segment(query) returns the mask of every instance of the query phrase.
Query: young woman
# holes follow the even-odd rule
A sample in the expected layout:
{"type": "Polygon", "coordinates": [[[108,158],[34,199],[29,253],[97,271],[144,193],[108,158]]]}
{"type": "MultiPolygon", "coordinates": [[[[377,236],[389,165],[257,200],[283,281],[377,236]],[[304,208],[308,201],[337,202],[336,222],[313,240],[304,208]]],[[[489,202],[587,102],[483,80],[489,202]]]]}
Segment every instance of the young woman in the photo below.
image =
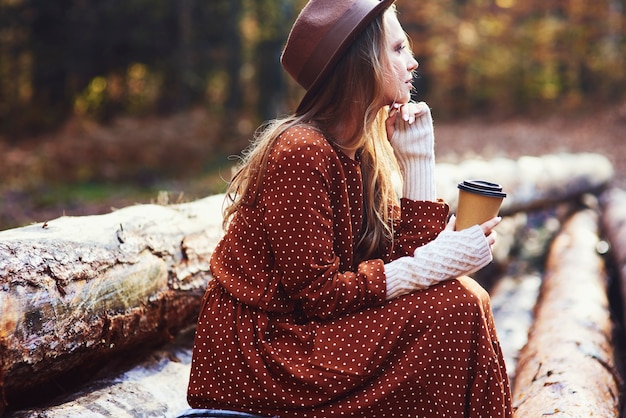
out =
{"type": "Polygon", "coordinates": [[[207,289],[199,316],[188,393],[189,404],[195,408],[217,408],[284,417],[511,417],[508,382],[486,291],[466,276],[490,262],[498,217],[462,231],[454,231],[454,217],[446,224],[449,207],[434,194],[434,138],[430,110],[425,103],[410,103],[412,73],[418,68],[391,0],[311,0],[296,19],[282,56],[283,66],[307,91],[294,115],[270,123],[260,132],[228,190],[229,204],[225,211],[226,233],[210,261],[214,279],[207,289]],[[401,196],[397,196],[393,180],[394,169],[402,174],[401,196]]]}

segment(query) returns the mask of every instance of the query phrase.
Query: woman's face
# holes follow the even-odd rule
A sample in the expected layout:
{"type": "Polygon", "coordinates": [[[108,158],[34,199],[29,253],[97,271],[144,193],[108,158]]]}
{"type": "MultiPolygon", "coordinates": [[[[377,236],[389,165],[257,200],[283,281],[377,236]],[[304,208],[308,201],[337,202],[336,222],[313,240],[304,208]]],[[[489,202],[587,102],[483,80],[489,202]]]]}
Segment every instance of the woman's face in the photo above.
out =
{"type": "Polygon", "coordinates": [[[384,16],[384,22],[386,34],[386,40],[385,51],[387,57],[385,61],[385,82],[384,87],[385,105],[391,105],[393,102],[402,104],[406,103],[410,100],[411,96],[413,76],[412,72],[418,68],[418,63],[414,58],[408,42],[407,37],[394,12],[386,12],[384,16]]]}

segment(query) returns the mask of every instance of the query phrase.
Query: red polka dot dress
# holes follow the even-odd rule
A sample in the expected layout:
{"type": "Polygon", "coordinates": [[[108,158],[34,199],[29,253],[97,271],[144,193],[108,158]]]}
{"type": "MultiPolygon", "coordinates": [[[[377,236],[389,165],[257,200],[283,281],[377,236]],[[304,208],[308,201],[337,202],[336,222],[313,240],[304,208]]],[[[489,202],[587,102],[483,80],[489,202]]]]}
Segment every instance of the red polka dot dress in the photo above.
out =
{"type": "Polygon", "coordinates": [[[472,279],[464,277],[387,301],[384,263],[412,253],[415,248],[434,239],[444,227],[449,207],[443,202],[420,202],[402,199],[393,252],[356,264],[353,255],[363,220],[360,164],[333,147],[316,129],[295,126],[282,135],[273,148],[262,187],[255,205],[241,207],[212,257],[211,266],[215,280],[208,286],[199,315],[188,392],[188,403],[195,408],[220,408],[281,417],[511,417],[509,386],[486,292],[472,279]]]}

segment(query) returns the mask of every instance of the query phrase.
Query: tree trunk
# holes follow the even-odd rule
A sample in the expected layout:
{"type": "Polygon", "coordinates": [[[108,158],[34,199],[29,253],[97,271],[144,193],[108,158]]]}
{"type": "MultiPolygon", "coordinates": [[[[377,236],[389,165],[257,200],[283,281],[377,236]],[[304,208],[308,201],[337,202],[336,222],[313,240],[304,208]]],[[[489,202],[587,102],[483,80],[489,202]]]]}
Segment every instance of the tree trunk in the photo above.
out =
{"type": "Polygon", "coordinates": [[[125,370],[116,367],[112,372],[91,382],[73,393],[56,400],[52,405],[26,408],[8,413],[5,418],[24,418],[111,417],[155,417],[172,418],[177,417],[190,408],[186,400],[186,391],[189,379],[193,338],[195,329],[185,329],[175,340],[152,352],[133,368],[125,370]]]}
{"type": "Polygon", "coordinates": [[[7,395],[41,384],[60,373],[129,348],[154,344],[167,340],[180,329],[195,321],[201,297],[210,278],[208,262],[211,253],[221,234],[221,207],[224,196],[215,196],[191,203],[169,207],[153,205],[132,206],[106,215],[83,217],[63,217],[46,223],[0,232],[0,346],[4,388],[7,395]]]}
{"type": "MultiPolygon", "coordinates": [[[[626,191],[617,189],[611,189],[602,195],[603,216],[602,221],[604,233],[607,239],[610,244],[611,254],[616,269],[619,275],[622,305],[626,307],[626,191]]],[[[624,313],[624,322],[626,325],[626,309],[623,309],[624,313]]]]}
{"type": "Polygon", "coordinates": [[[227,59],[227,66],[226,70],[229,75],[226,108],[231,113],[236,113],[242,109],[243,101],[243,92],[241,76],[240,75],[242,67],[242,37],[239,29],[241,24],[242,0],[231,0],[227,2],[229,10],[228,13],[228,22],[225,26],[226,33],[224,38],[226,41],[226,48],[228,52],[227,59]]]}
{"type": "Polygon", "coordinates": [[[437,184],[438,194],[449,202],[454,209],[456,205],[458,192],[456,188],[457,183],[470,178],[486,180],[501,184],[508,195],[502,203],[501,214],[506,215],[548,207],[562,201],[574,198],[588,192],[598,192],[610,182],[614,174],[612,165],[607,158],[598,154],[583,153],[579,154],[555,154],[540,156],[526,156],[516,160],[502,158],[489,161],[479,160],[469,160],[456,164],[437,164],[437,184]]]}
{"type": "Polygon", "coordinates": [[[577,213],[567,221],[551,246],[534,323],[527,343],[520,354],[514,387],[513,402],[516,417],[538,417],[550,415],[577,416],[618,416],[619,392],[619,378],[614,366],[614,355],[612,343],[612,324],[607,294],[607,280],[603,259],[597,254],[598,234],[598,215],[590,209],[577,213]]]}

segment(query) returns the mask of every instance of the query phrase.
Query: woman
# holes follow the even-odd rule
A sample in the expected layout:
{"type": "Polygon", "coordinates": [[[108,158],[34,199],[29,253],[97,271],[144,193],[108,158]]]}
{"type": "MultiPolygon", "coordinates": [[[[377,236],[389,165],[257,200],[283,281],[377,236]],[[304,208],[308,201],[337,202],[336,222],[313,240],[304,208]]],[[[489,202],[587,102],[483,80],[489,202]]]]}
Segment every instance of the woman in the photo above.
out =
{"type": "Polygon", "coordinates": [[[260,134],[226,193],[232,201],[225,211],[226,234],[217,247],[210,263],[214,279],[204,297],[198,322],[188,393],[189,404],[195,408],[218,408],[285,417],[322,417],[345,416],[372,417],[511,417],[509,387],[486,292],[467,276],[490,262],[499,217],[462,231],[454,231],[454,217],[446,224],[448,205],[436,199],[434,183],[434,139],[430,109],[423,103],[410,103],[412,73],[418,68],[395,12],[394,0],[311,0],[295,21],[281,59],[283,66],[307,91],[295,114],[267,125],[260,134]],[[396,167],[403,175],[402,196],[397,199],[392,179],[396,167]]]}

